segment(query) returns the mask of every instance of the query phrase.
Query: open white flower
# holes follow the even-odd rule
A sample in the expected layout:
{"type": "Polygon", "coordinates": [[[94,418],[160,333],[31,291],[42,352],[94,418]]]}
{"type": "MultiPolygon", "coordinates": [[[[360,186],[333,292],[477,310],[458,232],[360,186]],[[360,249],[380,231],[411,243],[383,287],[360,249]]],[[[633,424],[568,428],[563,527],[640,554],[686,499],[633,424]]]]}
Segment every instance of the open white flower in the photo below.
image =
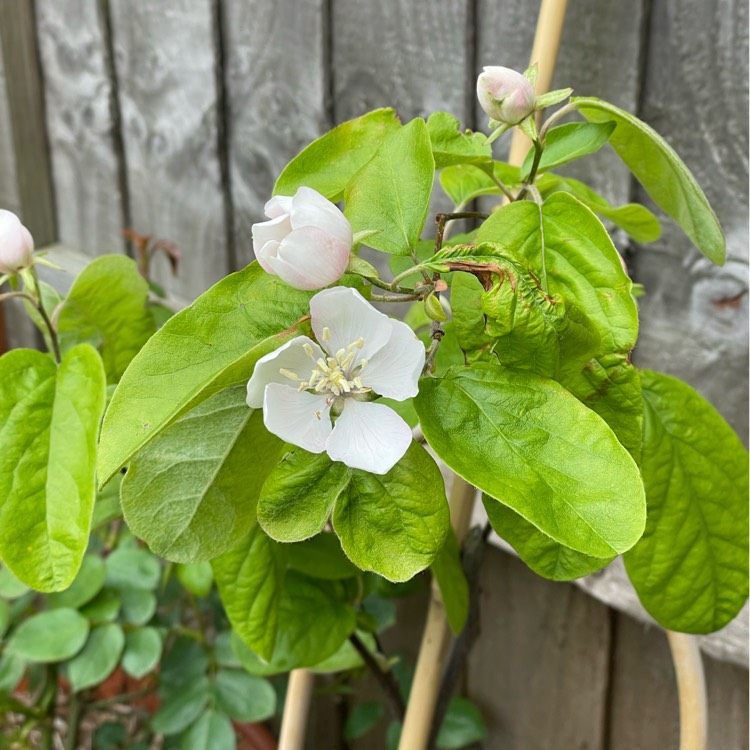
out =
{"type": "Polygon", "coordinates": [[[294,196],[276,196],[266,203],[264,211],[270,220],[252,225],[253,250],[259,263],[264,270],[279,277],[289,285],[299,289],[308,290],[320,289],[337,281],[343,274],[348,264],[353,241],[352,226],[338,207],[312,188],[300,187],[294,196]]]}
{"type": "Polygon", "coordinates": [[[411,430],[404,420],[387,406],[371,401],[374,394],[401,401],[417,395],[419,378],[425,362],[425,348],[406,324],[392,319],[372,307],[355,289],[336,287],[317,293],[310,302],[312,328],[322,347],[306,336],[297,337],[259,360],[247,387],[247,404],[253,408],[263,407],[265,425],[269,431],[286,441],[314,453],[327,452],[332,460],[377,474],[385,474],[404,455],[412,439],[411,430]]]}

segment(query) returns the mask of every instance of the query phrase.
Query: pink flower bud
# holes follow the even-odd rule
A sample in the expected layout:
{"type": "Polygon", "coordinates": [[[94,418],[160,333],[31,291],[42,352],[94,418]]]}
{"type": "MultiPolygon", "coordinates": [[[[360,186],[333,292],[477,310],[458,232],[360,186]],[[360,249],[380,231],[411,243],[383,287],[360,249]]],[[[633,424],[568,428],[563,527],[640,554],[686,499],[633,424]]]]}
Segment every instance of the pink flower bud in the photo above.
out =
{"type": "Polygon", "coordinates": [[[265,213],[270,220],[252,225],[253,247],[257,260],[264,270],[279,277],[289,285],[298,289],[309,290],[321,289],[339,280],[348,266],[353,239],[352,227],[339,209],[318,192],[308,187],[300,187],[294,197],[276,196],[265,205],[265,213]]]}
{"type": "Polygon", "coordinates": [[[516,125],[533,112],[535,108],[535,94],[534,89],[530,81],[520,73],[508,68],[496,66],[486,66],[477,79],[477,93],[480,104],[484,111],[493,119],[500,123],[511,125],[516,125]]]}
{"type": "Polygon", "coordinates": [[[0,209],[0,274],[14,274],[32,265],[34,245],[32,236],[16,215],[8,210],[0,209]]]}

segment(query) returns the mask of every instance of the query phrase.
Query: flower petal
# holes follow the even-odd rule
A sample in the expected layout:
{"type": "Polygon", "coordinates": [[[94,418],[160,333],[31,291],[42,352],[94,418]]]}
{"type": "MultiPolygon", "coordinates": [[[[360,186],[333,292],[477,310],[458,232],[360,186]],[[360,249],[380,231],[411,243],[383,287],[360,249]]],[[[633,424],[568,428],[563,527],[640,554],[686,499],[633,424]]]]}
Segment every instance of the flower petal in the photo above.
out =
{"type": "Polygon", "coordinates": [[[263,406],[264,424],[269,431],[281,439],[314,453],[322,453],[325,449],[326,443],[332,431],[330,416],[330,405],[324,395],[312,394],[306,391],[299,392],[294,388],[277,383],[270,383],[266,386],[263,406]]]}
{"type": "Polygon", "coordinates": [[[269,273],[275,273],[270,261],[276,257],[280,243],[291,231],[291,225],[288,216],[281,216],[272,220],[253,224],[251,229],[253,250],[256,258],[263,269],[269,273]]]}
{"type": "Polygon", "coordinates": [[[303,186],[299,188],[292,201],[291,222],[294,229],[310,226],[319,227],[342,243],[348,245],[348,249],[351,249],[353,234],[351,224],[338,207],[312,188],[303,186]]]}
{"type": "Polygon", "coordinates": [[[344,403],[343,412],[338,418],[324,448],[332,460],[341,461],[348,466],[379,474],[385,474],[403,457],[412,440],[411,430],[406,422],[390,408],[384,405],[370,402],[360,402],[348,397],[344,403]]]}
{"type": "Polygon", "coordinates": [[[260,408],[263,404],[265,386],[270,383],[279,383],[296,389],[295,382],[286,376],[281,374],[281,369],[285,369],[299,376],[301,380],[307,380],[315,365],[303,348],[306,343],[312,347],[314,359],[326,356],[318,345],[306,336],[300,336],[289,341],[274,351],[261,357],[256,364],[252,375],[247,385],[247,403],[252,408],[260,408]]]}
{"type": "Polygon", "coordinates": [[[285,282],[297,288],[309,290],[322,288],[337,281],[341,278],[349,262],[350,246],[341,242],[328,233],[317,227],[307,226],[293,231],[284,239],[278,251],[279,262],[273,263],[274,269],[285,282]]]}
{"type": "Polygon", "coordinates": [[[292,197],[288,196],[277,195],[268,200],[264,207],[264,212],[270,219],[274,219],[283,215],[289,215],[292,210],[292,197]]]}
{"type": "Polygon", "coordinates": [[[391,319],[392,334],[387,344],[378,351],[364,369],[361,376],[363,384],[383,396],[401,401],[417,395],[419,378],[425,363],[425,347],[407,324],[391,319]]]}
{"type": "Polygon", "coordinates": [[[357,341],[360,337],[365,341],[359,355],[359,359],[369,359],[387,343],[392,333],[390,318],[377,310],[354,289],[346,287],[337,287],[321,291],[310,300],[312,327],[316,337],[326,351],[333,354],[357,341]],[[331,337],[324,341],[323,331],[327,327],[331,337]]]}

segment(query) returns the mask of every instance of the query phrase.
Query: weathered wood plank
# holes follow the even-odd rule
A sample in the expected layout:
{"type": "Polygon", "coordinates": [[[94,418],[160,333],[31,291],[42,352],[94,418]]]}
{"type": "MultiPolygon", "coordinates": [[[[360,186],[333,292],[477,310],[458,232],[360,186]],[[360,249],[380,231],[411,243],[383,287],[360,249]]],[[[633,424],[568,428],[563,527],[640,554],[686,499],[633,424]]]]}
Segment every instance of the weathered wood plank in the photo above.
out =
{"type": "MultiPolygon", "coordinates": [[[[644,12],[644,0],[603,5],[599,0],[577,0],[569,4],[553,83],[554,87],[574,87],[576,95],[599,96],[631,111],[636,109],[639,87],[638,73],[641,50],[641,28],[644,12]]],[[[527,67],[533,42],[539,4],[515,0],[499,3],[489,0],[478,0],[477,20],[477,75],[485,65],[498,65],[523,70],[527,67]]],[[[614,202],[625,202],[629,199],[630,181],[627,171],[611,149],[606,149],[569,168],[568,173],[587,181],[614,202]]],[[[503,137],[496,148],[496,153],[504,159],[510,142],[509,137],[503,137]]],[[[478,125],[485,130],[487,117],[476,104],[478,125]]]]}
{"type": "Polygon", "coordinates": [[[229,163],[234,211],[234,243],[238,264],[243,265],[252,260],[251,224],[264,218],[263,207],[270,198],[275,180],[287,162],[303,147],[323,133],[331,124],[328,120],[328,83],[325,2],[321,0],[282,0],[272,3],[261,0],[225,0],[223,7],[224,73],[228,104],[229,163]]]}
{"type": "MultiPolygon", "coordinates": [[[[661,750],[678,747],[679,731],[679,712],[674,671],[667,641],[662,630],[638,623],[625,615],[618,615],[616,623],[609,721],[609,750],[661,750]]],[[[707,748],[745,750],[748,746],[748,675],[745,669],[704,657],[709,711],[707,748]]]]}
{"type": "Polygon", "coordinates": [[[125,225],[123,199],[120,188],[118,159],[116,155],[113,110],[113,83],[109,74],[108,54],[103,4],[95,0],[64,4],[55,0],[38,0],[36,4],[39,45],[44,74],[45,108],[55,190],[58,197],[57,214],[59,241],[93,256],[124,250],[125,244],[121,232],[125,225]]]}
{"type": "Polygon", "coordinates": [[[741,0],[654,0],[646,81],[641,116],[667,138],[689,166],[709,198],[728,237],[728,262],[720,269],[699,255],[673,223],[665,221],[662,240],[638,252],[633,271],[646,288],[647,294],[641,301],[641,334],[636,352],[636,363],[681,377],[711,401],[746,441],[748,425],[748,316],[747,293],[748,231],[748,59],[748,5],[741,0]]]}
{"type": "Polygon", "coordinates": [[[595,750],[603,748],[603,733],[610,639],[610,613],[608,609],[569,584],[554,584],[538,578],[519,561],[501,550],[488,548],[483,565],[481,583],[481,634],[469,657],[467,680],[467,694],[478,703],[490,728],[485,747],[501,747],[505,750],[558,750],[562,748],[584,748],[595,750]]]}
{"type": "Polygon", "coordinates": [[[13,141],[11,119],[9,104],[6,88],[6,80],[2,50],[2,39],[0,39],[0,207],[18,213],[20,209],[20,198],[18,192],[15,155],[13,147],[13,141]]]}
{"type": "Polygon", "coordinates": [[[15,156],[19,203],[19,215],[34,237],[37,246],[48,244],[56,239],[54,200],[43,112],[43,96],[38,57],[33,3],[19,3],[12,0],[0,0],[0,41],[5,73],[5,86],[11,121],[12,139],[15,156]]]}
{"type": "Polygon", "coordinates": [[[214,42],[214,7],[211,1],[168,0],[133,3],[125,0],[111,0],[110,6],[115,65],[117,73],[132,229],[176,242],[183,255],[179,277],[173,280],[164,263],[158,262],[155,275],[165,288],[179,296],[195,297],[228,272],[224,198],[218,151],[216,65],[214,42]]]}

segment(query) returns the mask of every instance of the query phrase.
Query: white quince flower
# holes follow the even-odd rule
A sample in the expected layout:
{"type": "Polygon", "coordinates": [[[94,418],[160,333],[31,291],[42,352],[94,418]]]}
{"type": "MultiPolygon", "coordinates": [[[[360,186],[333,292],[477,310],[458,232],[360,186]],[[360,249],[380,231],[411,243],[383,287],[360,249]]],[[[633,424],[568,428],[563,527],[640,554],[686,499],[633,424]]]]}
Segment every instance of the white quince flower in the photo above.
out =
{"type": "Polygon", "coordinates": [[[480,104],[484,111],[495,121],[509,125],[515,125],[519,123],[534,111],[536,101],[534,88],[529,80],[519,72],[505,67],[497,66],[485,66],[477,81],[477,93],[480,104]]]}
{"type": "Polygon", "coordinates": [[[388,406],[370,401],[374,394],[401,401],[417,395],[419,378],[425,362],[425,347],[406,324],[392,319],[372,307],[355,289],[336,287],[316,293],[310,303],[312,329],[323,348],[306,336],[295,338],[259,360],[247,387],[247,404],[253,408],[263,408],[264,422],[268,430],[282,439],[313,453],[327,452],[332,460],[377,474],[387,473],[409,448],[412,437],[408,424],[388,406]]]}
{"type": "Polygon", "coordinates": [[[279,277],[289,285],[298,289],[309,290],[320,289],[333,283],[340,279],[348,264],[353,241],[352,227],[341,211],[331,202],[312,188],[301,186],[293,197],[276,196],[266,203],[264,211],[270,220],[252,225],[253,247],[257,260],[264,270],[279,277]]]}
{"type": "Polygon", "coordinates": [[[15,274],[33,264],[33,256],[34,244],[32,236],[16,215],[8,210],[0,209],[0,273],[7,274],[15,274]]]}

